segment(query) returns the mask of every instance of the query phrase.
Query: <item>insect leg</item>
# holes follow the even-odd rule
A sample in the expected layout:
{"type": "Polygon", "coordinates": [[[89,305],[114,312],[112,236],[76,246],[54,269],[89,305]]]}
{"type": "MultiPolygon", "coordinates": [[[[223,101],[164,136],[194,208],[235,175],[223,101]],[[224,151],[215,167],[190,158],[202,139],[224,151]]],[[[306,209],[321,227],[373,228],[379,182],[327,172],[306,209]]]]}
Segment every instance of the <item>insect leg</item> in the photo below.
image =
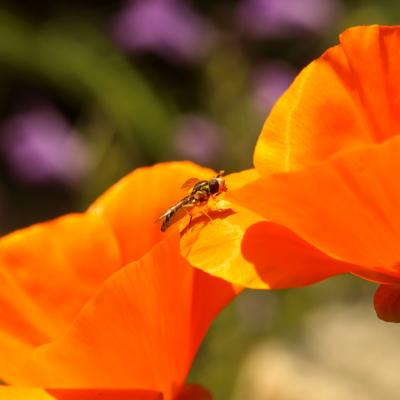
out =
{"type": "Polygon", "coordinates": [[[190,209],[192,209],[194,205],[192,203],[188,203],[188,204],[183,205],[183,207],[182,207],[189,216],[190,217],[189,222],[185,229],[188,229],[190,227],[192,220],[193,217],[191,213],[190,214],[190,209]]]}

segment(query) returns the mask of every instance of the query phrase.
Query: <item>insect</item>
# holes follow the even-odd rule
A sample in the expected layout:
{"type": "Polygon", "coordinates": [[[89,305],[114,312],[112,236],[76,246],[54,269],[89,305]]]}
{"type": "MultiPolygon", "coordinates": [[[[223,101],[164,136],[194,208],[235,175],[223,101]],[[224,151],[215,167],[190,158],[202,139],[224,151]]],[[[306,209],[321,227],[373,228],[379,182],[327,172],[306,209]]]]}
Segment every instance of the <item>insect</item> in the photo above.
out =
{"type": "Polygon", "coordinates": [[[157,221],[162,220],[161,231],[164,232],[173,224],[185,216],[190,215],[189,226],[192,220],[192,214],[194,211],[198,211],[211,219],[202,209],[203,206],[206,206],[210,198],[216,199],[216,197],[227,190],[224,177],[223,178],[224,171],[220,171],[216,177],[209,180],[200,180],[196,178],[190,178],[182,185],[181,189],[191,189],[188,195],[184,197],[174,205],[164,212],[157,221]]]}

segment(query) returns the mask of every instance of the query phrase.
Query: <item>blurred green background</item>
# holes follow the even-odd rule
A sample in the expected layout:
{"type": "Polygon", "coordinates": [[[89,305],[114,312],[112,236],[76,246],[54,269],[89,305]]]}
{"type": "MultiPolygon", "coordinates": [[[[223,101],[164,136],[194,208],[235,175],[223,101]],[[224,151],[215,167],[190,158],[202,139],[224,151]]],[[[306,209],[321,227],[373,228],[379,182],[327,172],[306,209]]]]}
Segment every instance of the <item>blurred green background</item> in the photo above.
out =
{"type": "MultiPolygon", "coordinates": [[[[189,159],[214,168],[231,172],[252,166],[252,152],[263,122],[271,107],[299,70],[328,47],[336,43],[338,34],[348,26],[371,23],[395,24],[400,22],[400,4],[396,1],[326,0],[272,0],[204,1],[170,0],[80,1],[0,1],[0,209],[2,233],[68,212],[83,210],[105,189],[133,168],[167,160],[189,159]]],[[[261,343],[268,343],[278,338],[289,346],[297,345],[304,357],[308,316],[319,310],[329,309],[334,301],[351,307],[355,302],[370,301],[375,286],[351,277],[338,277],[308,288],[278,292],[247,292],[226,309],[211,329],[192,370],[190,379],[209,387],[217,399],[305,399],[298,385],[299,398],[269,387],[259,396],[248,397],[249,381],[241,378],[249,355],[261,343]]],[[[370,306],[365,313],[371,324],[378,324],[370,306]]],[[[377,397],[357,397],[362,398],[392,398],[383,387],[377,397]]],[[[391,335],[394,327],[382,324],[381,329],[391,335]]],[[[355,357],[354,366],[359,362],[359,357],[348,353],[344,357],[355,357]]]]}

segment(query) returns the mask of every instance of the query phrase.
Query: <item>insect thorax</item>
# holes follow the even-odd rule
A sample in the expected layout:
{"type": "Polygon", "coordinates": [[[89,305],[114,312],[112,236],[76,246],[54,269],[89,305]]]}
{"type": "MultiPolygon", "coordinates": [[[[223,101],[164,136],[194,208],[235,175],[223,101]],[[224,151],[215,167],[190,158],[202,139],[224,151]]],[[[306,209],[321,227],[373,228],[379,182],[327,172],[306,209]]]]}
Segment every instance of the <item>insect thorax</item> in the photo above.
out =
{"type": "Polygon", "coordinates": [[[191,194],[195,194],[197,192],[204,192],[209,194],[211,193],[210,188],[209,182],[207,181],[200,181],[194,186],[191,192],[191,194]]]}

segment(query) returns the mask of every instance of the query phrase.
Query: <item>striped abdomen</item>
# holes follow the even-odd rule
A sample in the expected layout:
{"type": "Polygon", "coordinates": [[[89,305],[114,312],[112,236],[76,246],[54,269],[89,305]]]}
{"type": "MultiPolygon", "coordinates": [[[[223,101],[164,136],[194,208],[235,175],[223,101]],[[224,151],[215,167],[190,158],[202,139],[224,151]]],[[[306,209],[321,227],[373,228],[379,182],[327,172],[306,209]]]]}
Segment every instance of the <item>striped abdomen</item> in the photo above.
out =
{"type": "Polygon", "coordinates": [[[161,227],[161,231],[164,232],[168,227],[181,219],[187,215],[188,208],[194,205],[195,199],[191,196],[187,196],[184,198],[165,212],[162,217],[163,221],[161,227]]]}

